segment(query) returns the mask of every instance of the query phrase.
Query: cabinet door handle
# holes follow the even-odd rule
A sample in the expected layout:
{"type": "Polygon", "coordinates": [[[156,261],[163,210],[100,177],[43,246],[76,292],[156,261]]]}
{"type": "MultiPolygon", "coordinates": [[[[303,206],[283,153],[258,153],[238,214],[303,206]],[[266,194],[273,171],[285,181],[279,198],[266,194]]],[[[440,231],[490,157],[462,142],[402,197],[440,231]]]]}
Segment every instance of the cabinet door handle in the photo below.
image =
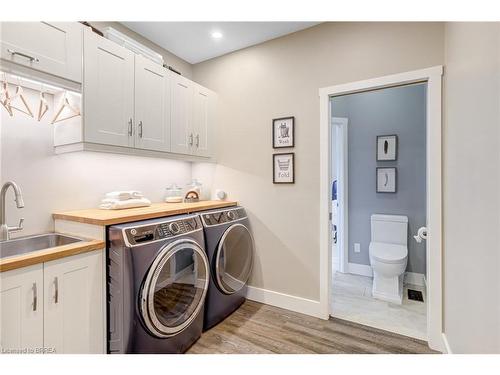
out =
{"type": "Polygon", "coordinates": [[[16,51],[9,49],[7,49],[7,52],[11,54],[12,56],[17,55],[25,58],[29,60],[31,61],[29,62],[39,62],[39,59],[29,55],[16,51]]]}
{"type": "Polygon", "coordinates": [[[192,132],[189,136],[189,145],[192,146],[193,146],[193,136],[192,132]]]}
{"type": "Polygon", "coordinates": [[[142,121],[139,121],[139,126],[138,124],[139,130],[139,137],[142,138],[143,136],[143,125],[142,121]]]}
{"type": "Polygon", "coordinates": [[[196,136],[196,147],[199,147],[200,139],[200,137],[198,133],[196,136]]]}
{"type": "Polygon", "coordinates": [[[33,291],[33,295],[32,310],[35,311],[37,310],[37,287],[36,283],[33,283],[32,289],[33,291]]]}
{"type": "Polygon", "coordinates": [[[128,122],[128,135],[131,136],[133,135],[133,125],[132,118],[130,118],[128,122]]]}
{"type": "Polygon", "coordinates": [[[55,289],[54,296],[54,303],[57,304],[58,302],[58,277],[55,277],[54,280],[54,285],[55,289]]]}

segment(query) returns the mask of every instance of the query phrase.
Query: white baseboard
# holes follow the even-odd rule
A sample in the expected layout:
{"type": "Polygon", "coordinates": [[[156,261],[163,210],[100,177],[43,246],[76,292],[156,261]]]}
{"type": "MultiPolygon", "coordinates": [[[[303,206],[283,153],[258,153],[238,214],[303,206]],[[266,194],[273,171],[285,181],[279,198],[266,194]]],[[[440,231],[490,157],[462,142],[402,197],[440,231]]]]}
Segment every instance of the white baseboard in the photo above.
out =
{"type": "Polygon", "coordinates": [[[442,333],[442,338],[445,350],[446,350],[446,353],[444,354],[453,354],[453,353],[450,346],[447,338],[445,334],[446,333],[442,333]]]}
{"type": "Polygon", "coordinates": [[[425,275],[420,273],[408,272],[406,272],[405,275],[404,282],[410,284],[416,285],[418,286],[425,287],[426,285],[425,279],[425,275]]]}
{"type": "MultiPolygon", "coordinates": [[[[371,266],[362,264],[352,263],[348,263],[348,273],[369,277],[373,277],[373,274],[371,266]]],[[[426,285],[425,275],[423,274],[411,272],[406,272],[405,275],[404,282],[415,285],[425,287],[426,285]]]]}
{"type": "Polygon", "coordinates": [[[324,313],[321,309],[320,303],[321,302],[304,298],[273,291],[250,286],[248,286],[247,297],[250,300],[270,305],[319,318],[324,318],[324,313]]]}
{"type": "Polygon", "coordinates": [[[348,273],[359,275],[363,276],[372,277],[373,275],[372,269],[370,265],[359,264],[355,263],[350,263],[349,261],[348,266],[348,273]]]}

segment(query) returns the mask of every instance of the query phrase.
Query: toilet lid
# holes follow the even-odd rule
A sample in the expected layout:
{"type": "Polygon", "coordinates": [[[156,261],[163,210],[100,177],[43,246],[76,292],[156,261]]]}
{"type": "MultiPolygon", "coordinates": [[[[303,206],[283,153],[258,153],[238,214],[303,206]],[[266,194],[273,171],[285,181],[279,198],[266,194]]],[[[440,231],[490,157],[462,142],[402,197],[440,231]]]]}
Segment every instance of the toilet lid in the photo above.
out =
{"type": "Polygon", "coordinates": [[[403,245],[384,243],[372,242],[369,246],[369,250],[370,256],[374,257],[377,261],[388,263],[396,263],[400,262],[406,258],[408,254],[407,247],[403,245]]]}

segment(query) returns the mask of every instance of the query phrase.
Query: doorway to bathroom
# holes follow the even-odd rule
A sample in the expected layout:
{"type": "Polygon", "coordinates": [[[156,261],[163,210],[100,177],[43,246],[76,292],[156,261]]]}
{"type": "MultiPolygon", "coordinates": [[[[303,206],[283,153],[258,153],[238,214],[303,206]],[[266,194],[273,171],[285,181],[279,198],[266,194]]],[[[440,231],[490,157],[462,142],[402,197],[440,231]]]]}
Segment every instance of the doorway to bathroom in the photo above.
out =
{"type": "Polygon", "coordinates": [[[331,315],[338,318],[349,320],[424,340],[427,336],[425,278],[425,241],[413,239],[412,234],[426,226],[426,82],[335,96],[330,99],[331,110],[332,220],[332,284],[331,315]]]}
{"type": "Polygon", "coordinates": [[[431,348],[443,351],[441,307],[442,303],[441,280],[441,82],[442,66],[320,89],[321,218],[321,307],[329,315],[428,341],[431,348]]]}

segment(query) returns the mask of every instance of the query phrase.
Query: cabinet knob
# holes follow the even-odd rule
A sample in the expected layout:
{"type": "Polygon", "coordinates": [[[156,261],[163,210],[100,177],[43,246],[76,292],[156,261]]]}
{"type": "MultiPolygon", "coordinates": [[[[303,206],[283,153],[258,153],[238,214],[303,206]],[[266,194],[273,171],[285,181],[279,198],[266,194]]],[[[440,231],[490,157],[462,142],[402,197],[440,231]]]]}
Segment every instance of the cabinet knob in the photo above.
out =
{"type": "Polygon", "coordinates": [[[199,145],[200,141],[199,143],[200,137],[198,133],[196,136],[196,147],[199,147],[199,145]]]}
{"type": "Polygon", "coordinates": [[[131,136],[133,135],[133,124],[132,119],[131,117],[128,121],[128,135],[131,136]]]}
{"type": "Polygon", "coordinates": [[[37,287],[36,283],[33,283],[32,289],[33,291],[33,295],[32,310],[35,311],[37,310],[37,287]]]}
{"type": "Polygon", "coordinates": [[[189,136],[189,145],[192,146],[193,146],[193,136],[192,132],[189,136]]]}
{"type": "Polygon", "coordinates": [[[142,138],[143,136],[143,125],[142,121],[139,121],[139,126],[138,124],[139,130],[139,137],[142,138]]]}
{"type": "Polygon", "coordinates": [[[54,279],[54,285],[55,289],[54,294],[54,303],[57,304],[58,302],[58,292],[59,294],[58,287],[58,279],[56,276],[54,279]]]}
{"type": "Polygon", "coordinates": [[[9,49],[7,49],[7,52],[13,56],[15,56],[15,55],[23,57],[27,59],[31,62],[39,62],[39,59],[29,55],[16,51],[9,49]]]}

